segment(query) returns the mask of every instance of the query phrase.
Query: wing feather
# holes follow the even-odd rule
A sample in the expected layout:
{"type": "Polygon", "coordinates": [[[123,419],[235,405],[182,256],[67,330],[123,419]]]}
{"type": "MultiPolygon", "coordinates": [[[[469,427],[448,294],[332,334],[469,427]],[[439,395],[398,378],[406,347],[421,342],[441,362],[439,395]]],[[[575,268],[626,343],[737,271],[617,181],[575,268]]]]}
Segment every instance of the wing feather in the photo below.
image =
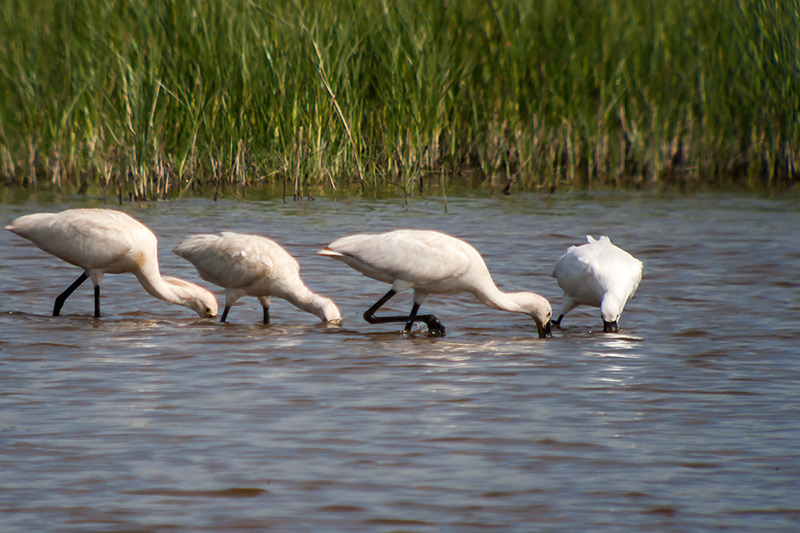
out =
{"type": "Polygon", "coordinates": [[[225,232],[220,235],[203,234],[189,237],[173,249],[176,254],[191,262],[196,268],[202,279],[229,289],[246,288],[266,280],[277,280],[288,275],[297,275],[299,268],[297,261],[275,242],[260,236],[225,232]]]}
{"type": "Polygon", "coordinates": [[[137,247],[141,252],[157,249],[157,241],[153,233],[142,224],[123,212],[105,209],[73,209],[57,213],[38,213],[19,217],[7,229],[35,243],[39,248],[69,263],[88,269],[96,268],[102,269],[134,258],[137,247]]]}
{"type": "Polygon", "coordinates": [[[453,237],[436,231],[420,230],[396,230],[387,233],[353,235],[336,240],[328,246],[328,250],[341,255],[341,259],[367,276],[389,283],[400,279],[416,286],[423,286],[457,278],[464,274],[470,267],[471,262],[468,244],[453,237]]]}

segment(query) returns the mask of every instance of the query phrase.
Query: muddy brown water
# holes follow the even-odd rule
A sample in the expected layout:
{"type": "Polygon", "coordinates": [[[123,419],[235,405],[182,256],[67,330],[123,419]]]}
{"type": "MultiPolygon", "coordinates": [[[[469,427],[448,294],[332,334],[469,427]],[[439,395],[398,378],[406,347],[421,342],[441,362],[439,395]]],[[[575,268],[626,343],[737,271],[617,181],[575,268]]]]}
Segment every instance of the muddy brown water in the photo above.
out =
{"type": "MultiPolygon", "coordinates": [[[[722,194],[681,195],[566,195],[449,199],[447,215],[440,199],[328,201],[296,203],[189,200],[123,208],[159,235],[162,272],[199,282],[193,267],[169,251],[188,233],[232,230],[274,237],[299,259],[308,286],[335,299],[345,316],[342,327],[331,327],[277,299],[271,309],[273,324],[263,326],[257,300],[245,298],[231,312],[227,325],[196,318],[191,311],[150,298],[131,275],[106,275],[103,287],[103,319],[92,319],[92,292],[88,282],[68,300],[59,318],[51,317],[53,298],[80,273],[8,232],[0,232],[0,518],[3,531],[199,531],[204,530],[361,531],[702,530],[715,528],[792,530],[800,526],[800,282],[800,213],[796,197],[771,199],[722,194]],[[340,235],[400,227],[436,228],[467,239],[480,250],[501,289],[538,291],[558,309],[562,295],[549,273],[560,253],[589,234],[606,234],[645,263],[644,281],[622,316],[620,334],[604,334],[596,309],[574,310],[551,340],[539,340],[530,318],[491,310],[466,295],[430,297],[423,307],[447,325],[447,337],[401,336],[399,324],[367,325],[360,316],[388,288],[314,252],[340,235]]],[[[3,226],[18,215],[83,204],[0,205],[3,226]]],[[[411,294],[395,298],[390,309],[407,312],[411,294]]]]}

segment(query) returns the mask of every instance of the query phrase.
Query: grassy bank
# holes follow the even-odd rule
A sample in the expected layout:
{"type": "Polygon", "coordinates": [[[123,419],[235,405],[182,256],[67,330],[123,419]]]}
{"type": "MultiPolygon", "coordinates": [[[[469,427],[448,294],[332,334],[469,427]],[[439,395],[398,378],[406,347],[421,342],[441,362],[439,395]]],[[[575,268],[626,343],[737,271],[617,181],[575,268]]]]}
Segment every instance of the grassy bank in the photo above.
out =
{"type": "Polygon", "coordinates": [[[100,189],[122,196],[148,198],[270,183],[296,193],[314,187],[394,189],[408,193],[466,172],[479,183],[526,189],[686,183],[714,185],[784,186],[800,180],[800,0],[715,2],[615,0],[509,2],[468,0],[457,2],[368,1],[276,2],[166,0],[155,2],[5,0],[0,9],[0,175],[7,184],[75,190],[100,189]]]}

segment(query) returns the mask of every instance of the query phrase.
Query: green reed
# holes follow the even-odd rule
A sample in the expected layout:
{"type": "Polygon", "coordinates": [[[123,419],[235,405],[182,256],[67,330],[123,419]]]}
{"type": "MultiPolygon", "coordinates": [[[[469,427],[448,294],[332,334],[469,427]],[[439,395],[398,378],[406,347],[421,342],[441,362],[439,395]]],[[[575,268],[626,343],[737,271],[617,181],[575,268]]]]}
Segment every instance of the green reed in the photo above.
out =
{"type": "Polygon", "coordinates": [[[467,173],[476,183],[503,188],[546,189],[669,184],[783,186],[798,180],[800,124],[800,1],[724,0],[719,2],[610,0],[516,2],[484,1],[437,2],[332,0],[315,3],[288,0],[207,2],[183,0],[152,2],[93,0],[74,2],[6,0],[0,8],[0,172],[5,183],[76,191],[98,190],[127,197],[146,198],[225,191],[269,183],[297,196],[321,187],[350,191],[369,189],[411,193],[467,173]]]}

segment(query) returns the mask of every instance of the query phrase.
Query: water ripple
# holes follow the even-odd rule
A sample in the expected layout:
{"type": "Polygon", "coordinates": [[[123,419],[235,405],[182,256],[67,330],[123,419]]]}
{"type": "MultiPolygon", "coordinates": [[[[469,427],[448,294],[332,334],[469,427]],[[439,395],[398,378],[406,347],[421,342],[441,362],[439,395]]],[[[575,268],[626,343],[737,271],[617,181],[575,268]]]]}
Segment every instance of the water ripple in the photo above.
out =
{"type": "MultiPolygon", "coordinates": [[[[181,531],[224,530],[457,531],[797,529],[800,462],[795,452],[800,408],[796,282],[790,274],[800,267],[800,212],[792,202],[732,196],[627,198],[565,195],[453,200],[446,217],[438,200],[419,200],[408,211],[388,200],[331,202],[321,199],[312,205],[191,201],[125,207],[157,232],[164,272],[198,281],[192,266],[169,252],[172,246],[201,226],[210,231],[232,229],[280,237],[298,258],[309,286],[335,299],[345,316],[342,327],[320,325],[315,317],[276,300],[273,324],[262,325],[258,303],[243,301],[228,323],[199,319],[186,309],[151,299],[131,276],[106,276],[102,320],[92,318],[91,288],[73,294],[60,317],[50,317],[54,297],[75,277],[73,268],[34,250],[6,231],[0,237],[0,271],[5,310],[0,316],[0,484],[0,518],[6,531],[181,531]],[[320,246],[349,231],[373,230],[401,227],[434,227],[468,238],[480,249],[503,290],[537,289],[559,309],[561,294],[549,274],[555,259],[587,233],[606,233],[645,261],[645,280],[620,320],[620,334],[602,334],[596,310],[575,310],[550,340],[539,340],[530,318],[493,311],[469,296],[431,297],[424,305],[447,325],[447,338],[429,338],[422,330],[404,336],[397,325],[367,325],[360,316],[386,288],[314,253],[320,246]]],[[[407,294],[393,303],[401,313],[411,307],[407,294]]],[[[6,206],[7,219],[20,212],[6,206]]]]}

